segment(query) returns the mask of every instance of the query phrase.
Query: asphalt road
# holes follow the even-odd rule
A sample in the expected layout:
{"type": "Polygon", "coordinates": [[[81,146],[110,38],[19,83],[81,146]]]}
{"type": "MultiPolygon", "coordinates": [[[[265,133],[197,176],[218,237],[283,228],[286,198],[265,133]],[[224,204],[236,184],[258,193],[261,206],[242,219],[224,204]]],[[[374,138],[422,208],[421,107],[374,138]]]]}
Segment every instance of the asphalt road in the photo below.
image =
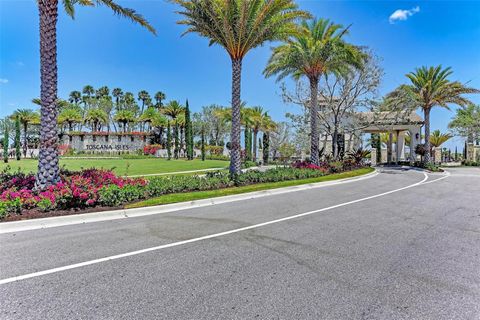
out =
{"type": "Polygon", "coordinates": [[[385,170],[376,176],[366,180],[326,187],[157,215],[20,232],[0,235],[0,281],[17,276],[32,275],[27,279],[0,284],[0,319],[386,319],[480,319],[480,170],[476,168],[452,168],[448,177],[438,174],[429,174],[426,182],[424,173],[417,171],[385,170]],[[108,261],[95,260],[134,252],[108,261]],[[147,252],[135,252],[147,248],[155,248],[147,252]],[[68,269],[79,262],[87,264],[68,269]],[[50,274],[37,274],[50,269],[50,274]]]}

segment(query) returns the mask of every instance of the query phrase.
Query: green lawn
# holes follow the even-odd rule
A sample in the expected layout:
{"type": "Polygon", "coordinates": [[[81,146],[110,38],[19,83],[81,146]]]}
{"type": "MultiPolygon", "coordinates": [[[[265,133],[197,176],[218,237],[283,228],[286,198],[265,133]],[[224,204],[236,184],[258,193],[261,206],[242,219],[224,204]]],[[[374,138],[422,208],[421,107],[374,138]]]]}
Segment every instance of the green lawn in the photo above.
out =
{"type": "MultiPolygon", "coordinates": [[[[189,161],[185,160],[168,160],[161,158],[153,158],[151,159],[60,159],[60,165],[70,170],[79,170],[83,168],[96,168],[113,169],[118,175],[134,175],[153,174],[195,170],[199,170],[215,168],[227,168],[230,162],[218,160],[208,160],[204,161],[198,160],[189,161]]],[[[11,160],[7,164],[0,162],[0,171],[9,165],[14,172],[19,168],[25,172],[37,172],[38,160],[23,159],[19,161],[11,160]]]]}
{"type": "Polygon", "coordinates": [[[341,173],[328,175],[320,177],[301,180],[295,180],[267,183],[263,183],[244,186],[213,190],[181,193],[169,194],[135,203],[126,205],[125,208],[136,208],[149,206],[169,204],[172,203],[190,201],[238,194],[256,191],[286,187],[312,183],[329,181],[360,176],[374,171],[374,169],[369,167],[341,173]]]}

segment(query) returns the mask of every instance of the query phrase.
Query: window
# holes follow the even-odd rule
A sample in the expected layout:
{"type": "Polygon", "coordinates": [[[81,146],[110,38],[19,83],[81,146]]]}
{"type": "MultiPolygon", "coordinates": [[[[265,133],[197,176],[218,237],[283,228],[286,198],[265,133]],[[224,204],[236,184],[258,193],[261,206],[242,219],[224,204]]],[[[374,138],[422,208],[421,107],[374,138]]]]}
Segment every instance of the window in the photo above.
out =
{"type": "Polygon", "coordinates": [[[96,142],[96,135],[93,135],[92,137],[92,141],[95,142],[96,142]]]}
{"type": "Polygon", "coordinates": [[[80,137],[80,141],[84,142],[82,141],[84,141],[84,137],[82,134],[80,137]]]}
{"type": "Polygon", "coordinates": [[[120,135],[117,137],[119,143],[120,141],[121,143],[122,137],[120,135]]]}
{"type": "Polygon", "coordinates": [[[134,136],[129,137],[131,138],[131,142],[134,142],[134,136]]]}
{"type": "Polygon", "coordinates": [[[109,141],[109,137],[107,134],[105,137],[105,142],[108,142],[109,141]]]}

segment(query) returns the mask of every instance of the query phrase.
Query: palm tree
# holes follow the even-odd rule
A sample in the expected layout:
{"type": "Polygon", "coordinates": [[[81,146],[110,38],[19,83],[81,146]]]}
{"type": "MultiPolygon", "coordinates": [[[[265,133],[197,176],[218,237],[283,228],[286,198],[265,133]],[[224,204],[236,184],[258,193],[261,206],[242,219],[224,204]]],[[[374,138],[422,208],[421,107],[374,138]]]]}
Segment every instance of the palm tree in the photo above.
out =
{"type": "Polygon", "coordinates": [[[133,123],[137,120],[135,114],[132,110],[119,110],[114,117],[114,120],[122,124],[123,132],[127,132],[127,124],[129,124],[133,123]]]}
{"type": "Polygon", "coordinates": [[[32,124],[39,124],[40,122],[40,118],[38,112],[36,112],[30,109],[19,109],[14,112],[10,118],[15,120],[18,116],[18,118],[23,127],[23,154],[24,158],[25,158],[27,154],[28,144],[28,126],[32,124]]]}
{"type": "Polygon", "coordinates": [[[434,130],[431,134],[430,138],[430,142],[431,146],[436,148],[440,147],[440,146],[454,136],[448,133],[441,133],[440,130],[434,130]]]}
{"type": "Polygon", "coordinates": [[[143,90],[138,93],[138,100],[142,102],[141,111],[142,115],[144,110],[145,105],[147,105],[147,102],[151,102],[151,98],[148,92],[144,90],[143,90]]]}
{"type": "Polygon", "coordinates": [[[139,122],[140,121],[146,124],[149,124],[151,128],[151,124],[157,116],[158,112],[154,107],[148,107],[139,118],[139,122]]]}
{"type": "Polygon", "coordinates": [[[89,109],[87,113],[85,118],[85,122],[90,124],[93,132],[101,130],[102,126],[108,122],[108,115],[104,110],[100,109],[89,109]]]}
{"type": "Polygon", "coordinates": [[[70,91],[69,98],[69,102],[74,104],[77,105],[78,105],[81,100],[81,92],[76,90],[71,92],[70,91]]]}
{"type": "Polygon", "coordinates": [[[250,122],[250,125],[253,132],[253,148],[252,159],[255,163],[257,156],[256,158],[257,152],[257,140],[258,134],[262,127],[265,120],[265,116],[267,116],[267,114],[263,109],[263,108],[259,106],[254,106],[256,107],[248,108],[247,111],[250,122]]]}
{"type": "Polygon", "coordinates": [[[166,96],[164,92],[158,91],[155,95],[154,97],[156,101],[156,107],[159,109],[161,109],[163,105],[162,104],[162,100],[165,100],[166,96]]]}
{"type": "Polygon", "coordinates": [[[95,90],[93,86],[89,85],[85,85],[82,90],[82,92],[84,95],[82,98],[82,100],[84,104],[85,109],[88,110],[90,107],[92,100],[94,93],[95,95],[95,90]]]}
{"type": "Polygon", "coordinates": [[[174,125],[173,133],[175,149],[174,147],[174,156],[177,160],[178,156],[179,148],[179,121],[178,121],[182,114],[184,114],[185,109],[184,108],[178,101],[174,100],[168,103],[166,107],[162,110],[162,113],[170,117],[171,118],[174,125]]]}
{"type": "MultiPolygon", "coordinates": [[[[40,93],[41,101],[41,108],[40,145],[38,171],[36,178],[36,188],[43,189],[52,184],[56,183],[59,179],[57,120],[58,111],[56,101],[57,103],[57,25],[59,0],[44,0],[37,1],[39,9],[40,23],[40,63],[41,85],[40,93]]],[[[125,8],[119,5],[113,0],[98,0],[94,1],[90,0],[60,0],[66,12],[69,16],[74,17],[75,9],[75,4],[87,6],[103,5],[111,9],[114,13],[128,18],[155,33],[155,31],[143,17],[131,9],[125,8]]]]}
{"type": "Polygon", "coordinates": [[[121,110],[120,109],[120,100],[123,96],[123,92],[121,88],[114,88],[112,91],[112,95],[115,99],[115,106],[117,111],[121,110]]]}
{"type": "Polygon", "coordinates": [[[109,90],[108,86],[103,86],[99,88],[98,88],[95,93],[97,99],[107,97],[110,95],[110,88],[109,90]]]}
{"type": "Polygon", "coordinates": [[[240,172],[240,134],[241,130],[240,117],[241,93],[241,80],[242,62],[247,53],[252,49],[262,45],[268,41],[284,40],[297,31],[297,26],[293,23],[299,18],[306,18],[310,14],[299,10],[293,0],[191,0],[172,0],[182,7],[183,11],[178,12],[185,18],[177,23],[189,26],[185,33],[195,32],[204,37],[210,39],[210,44],[217,44],[223,47],[230,56],[232,65],[232,102],[231,154],[230,173],[235,174],[240,172]]]}
{"type": "Polygon", "coordinates": [[[161,144],[165,149],[163,138],[163,133],[168,124],[168,119],[162,114],[161,113],[157,113],[154,119],[152,120],[151,125],[154,128],[158,128],[158,135],[156,131],[155,132],[155,138],[156,136],[155,143],[161,144]]]}
{"type": "MultiPolygon", "coordinates": [[[[424,66],[406,75],[412,84],[405,84],[400,86],[387,96],[387,102],[391,103],[402,104],[413,109],[418,108],[422,108],[424,113],[425,129],[425,150],[431,150],[430,133],[430,113],[433,107],[438,106],[449,109],[448,104],[455,104],[461,106],[465,106],[472,103],[462,95],[466,94],[475,93],[480,93],[479,90],[469,87],[457,81],[451,81],[447,78],[453,73],[450,67],[443,69],[441,65],[434,67],[428,67],[424,66]]],[[[431,163],[430,152],[426,152],[424,159],[425,163],[431,163]]]]}
{"type": "Polygon", "coordinates": [[[312,163],[319,165],[319,140],[318,113],[318,93],[320,76],[331,73],[339,74],[346,73],[351,68],[361,68],[364,60],[364,54],[356,47],[344,41],[343,38],[349,31],[341,25],[332,23],[326,19],[315,20],[309,22],[304,20],[301,24],[302,31],[295,35],[285,43],[273,49],[272,55],[264,72],[266,78],[277,74],[277,81],[291,75],[297,80],[304,76],[308,78],[310,86],[310,97],[311,157],[312,163]]]}
{"type": "Polygon", "coordinates": [[[62,124],[66,123],[68,126],[69,132],[73,131],[73,125],[77,123],[81,123],[82,122],[82,118],[81,111],[76,107],[69,107],[71,108],[66,108],[62,110],[59,114],[58,118],[58,122],[62,124]]]}

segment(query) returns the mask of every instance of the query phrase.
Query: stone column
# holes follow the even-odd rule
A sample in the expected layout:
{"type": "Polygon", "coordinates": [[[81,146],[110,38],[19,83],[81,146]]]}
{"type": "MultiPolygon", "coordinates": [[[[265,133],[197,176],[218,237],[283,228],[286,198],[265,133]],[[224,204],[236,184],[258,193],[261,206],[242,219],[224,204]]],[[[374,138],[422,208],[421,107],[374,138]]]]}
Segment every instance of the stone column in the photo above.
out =
{"type": "Polygon", "coordinates": [[[371,148],[371,166],[376,166],[377,164],[377,149],[375,148],[371,148]]]}
{"type": "Polygon", "coordinates": [[[387,150],[387,162],[389,165],[392,161],[393,147],[393,132],[388,132],[387,150]]]}
{"type": "Polygon", "coordinates": [[[398,161],[396,162],[405,160],[404,145],[405,147],[405,140],[404,135],[405,137],[405,132],[403,131],[397,131],[397,135],[396,152],[397,159],[395,160],[398,161]]]}
{"type": "Polygon", "coordinates": [[[415,151],[415,147],[421,142],[421,138],[420,127],[414,127],[409,130],[411,139],[410,140],[410,160],[411,162],[415,162],[417,157],[415,151]],[[418,134],[418,139],[417,137],[418,134]]]}

